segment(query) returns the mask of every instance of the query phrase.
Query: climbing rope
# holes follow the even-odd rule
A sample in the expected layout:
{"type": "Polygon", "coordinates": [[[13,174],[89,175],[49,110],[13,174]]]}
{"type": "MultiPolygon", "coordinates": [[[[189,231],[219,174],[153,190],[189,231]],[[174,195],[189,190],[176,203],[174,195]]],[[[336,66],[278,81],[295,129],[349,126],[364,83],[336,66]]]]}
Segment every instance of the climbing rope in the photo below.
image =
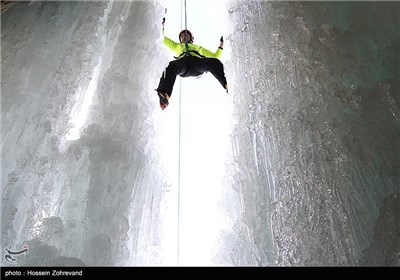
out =
{"type": "MultiPolygon", "coordinates": [[[[182,79],[178,79],[180,80],[179,85],[179,139],[178,146],[179,144],[178,153],[178,205],[178,209],[177,228],[178,226],[177,233],[177,264],[179,267],[180,259],[180,203],[181,181],[181,173],[180,175],[181,167],[181,106],[182,79]]],[[[183,10],[184,8],[185,23],[185,43],[186,51],[188,50],[187,29],[187,17],[186,0],[181,0],[181,29],[182,31],[182,24],[183,10]],[[182,7],[183,5],[184,7],[183,9],[182,7]]]]}
{"type": "Polygon", "coordinates": [[[185,17],[185,42],[186,52],[188,52],[188,38],[187,33],[188,35],[187,30],[187,17],[186,4],[186,0],[184,0],[185,17]]]}

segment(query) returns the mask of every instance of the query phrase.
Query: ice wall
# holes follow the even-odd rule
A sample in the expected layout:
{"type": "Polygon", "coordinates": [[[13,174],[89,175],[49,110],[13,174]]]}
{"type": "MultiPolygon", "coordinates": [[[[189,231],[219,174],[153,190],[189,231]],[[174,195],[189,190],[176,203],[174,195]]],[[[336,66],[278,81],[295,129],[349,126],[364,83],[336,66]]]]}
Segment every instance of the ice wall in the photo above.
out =
{"type": "Polygon", "coordinates": [[[398,199],[400,188],[400,106],[399,82],[400,4],[393,2],[282,2],[238,1],[229,11],[236,30],[231,36],[233,58],[228,68],[235,69],[234,80],[238,122],[234,136],[236,164],[235,187],[242,196],[244,216],[243,223],[237,223],[237,238],[229,241],[235,248],[233,256],[235,264],[302,266],[399,265],[398,199]]]}
{"type": "Polygon", "coordinates": [[[104,1],[85,2],[81,1],[20,2],[2,15],[1,23],[2,93],[1,97],[2,191],[2,253],[6,247],[17,252],[23,244],[29,245],[29,254],[18,258],[18,265],[85,265],[96,266],[144,264],[161,264],[163,257],[160,250],[161,238],[158,234],[162,224],[160,217],[161,198],[166,187],[158,154],[163,147],[156,144],[154,105],[157,100],[150,82],[158,79],[160,68],[151,50],[160,51],[160,27],[153,18],[163,10],[149,1],[114,2],[104,1]]]}

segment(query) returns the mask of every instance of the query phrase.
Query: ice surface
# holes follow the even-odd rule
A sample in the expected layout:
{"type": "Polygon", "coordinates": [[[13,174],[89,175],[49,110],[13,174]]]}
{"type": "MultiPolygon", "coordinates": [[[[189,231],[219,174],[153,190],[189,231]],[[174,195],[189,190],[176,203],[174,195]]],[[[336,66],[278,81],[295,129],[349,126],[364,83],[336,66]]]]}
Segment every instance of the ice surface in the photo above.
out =
{"type": "Polygon", "coordinates": [[[2,258],[2,265],[60,266],[210,265],[299,266],[399,265],[400,125],[400,57],[400,2],[313,2],[207,1],[189,1],[189,20],[196,42],[212,50],[218,46],[219,36],[223,34],[226,41],[223,58],[230,91],[228,96],[209,75],[177,82],[169,108],[160,111],[155,91],[161,73],[171,57],[161,45],[160,18],[167,16],[167,34],[177,34],[183,23],[178,16],[181,1],[79,1],[19,2],[1,15],[1,182],[2,192],[1,247],[17,251],[27,244],[30,252],[16,257],[18,262],[12,265],[2,258]]]}
{"type": "Polygon", "coordinates": [[[231,7],[232,21],[236,23],[236,32],[229,37],[232,42],[232,55],[241,59],[233,62],[238,91],[236,102],[239,122],[234,135],[237,177],[235,186],[245,202],[243,225],[243,240],[249,246],[240,245],[244,250],[237,251],[237,264],[241,263],[240,256],[247,256],[248,246],[252,247],[253,257],[248,263],[255,265],[360,265],[362,256],[372,237],[372,230],[384,198],[390,194],[399,192],[400,156],[398,111],[399,107],[399,3],[382,3],[276,2],[262,2],[251,1],[231,7]]]}

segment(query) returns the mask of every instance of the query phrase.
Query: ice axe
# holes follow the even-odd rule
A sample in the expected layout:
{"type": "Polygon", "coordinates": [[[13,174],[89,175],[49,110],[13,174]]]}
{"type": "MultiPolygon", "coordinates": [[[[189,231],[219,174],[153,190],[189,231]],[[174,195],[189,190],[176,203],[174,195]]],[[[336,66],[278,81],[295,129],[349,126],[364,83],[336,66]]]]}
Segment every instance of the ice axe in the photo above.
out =
{"type": "Polygon", "coordinates": [[[162,24],[163,30],[164,32],[164,30],[165,16],[167,12],[167,8],[165,8],[165,14],[162,20],[162,24]]]}

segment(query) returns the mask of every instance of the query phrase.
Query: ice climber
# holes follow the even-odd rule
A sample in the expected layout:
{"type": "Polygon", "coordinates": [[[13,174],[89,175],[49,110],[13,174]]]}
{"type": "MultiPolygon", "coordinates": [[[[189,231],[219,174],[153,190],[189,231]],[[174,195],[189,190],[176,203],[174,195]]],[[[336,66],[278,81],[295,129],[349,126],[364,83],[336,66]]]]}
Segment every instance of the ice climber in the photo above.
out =
{"type": "Polygon", "coordinates": [[[171,61],[162,74],[160,80],[157,90],[161,109],[164,110],[169,105],[169,101],[177,75],[184,77],[196,77],[206,72],[211,72],[228,93],[228,87],[223,65],[219,59],[221,57],[224,43],[223,37],[221,37],[219,46],[215,53],[208,50],[198,45],[193,44],[194,38],[191,32],[187,29],[183,30],[179,33],[179,44],[164,35],[164,27],[165,17],[162,23],[162,31],[164,36],[163,45],[177,56],[174,56],[175,60],[171,61]]]}

